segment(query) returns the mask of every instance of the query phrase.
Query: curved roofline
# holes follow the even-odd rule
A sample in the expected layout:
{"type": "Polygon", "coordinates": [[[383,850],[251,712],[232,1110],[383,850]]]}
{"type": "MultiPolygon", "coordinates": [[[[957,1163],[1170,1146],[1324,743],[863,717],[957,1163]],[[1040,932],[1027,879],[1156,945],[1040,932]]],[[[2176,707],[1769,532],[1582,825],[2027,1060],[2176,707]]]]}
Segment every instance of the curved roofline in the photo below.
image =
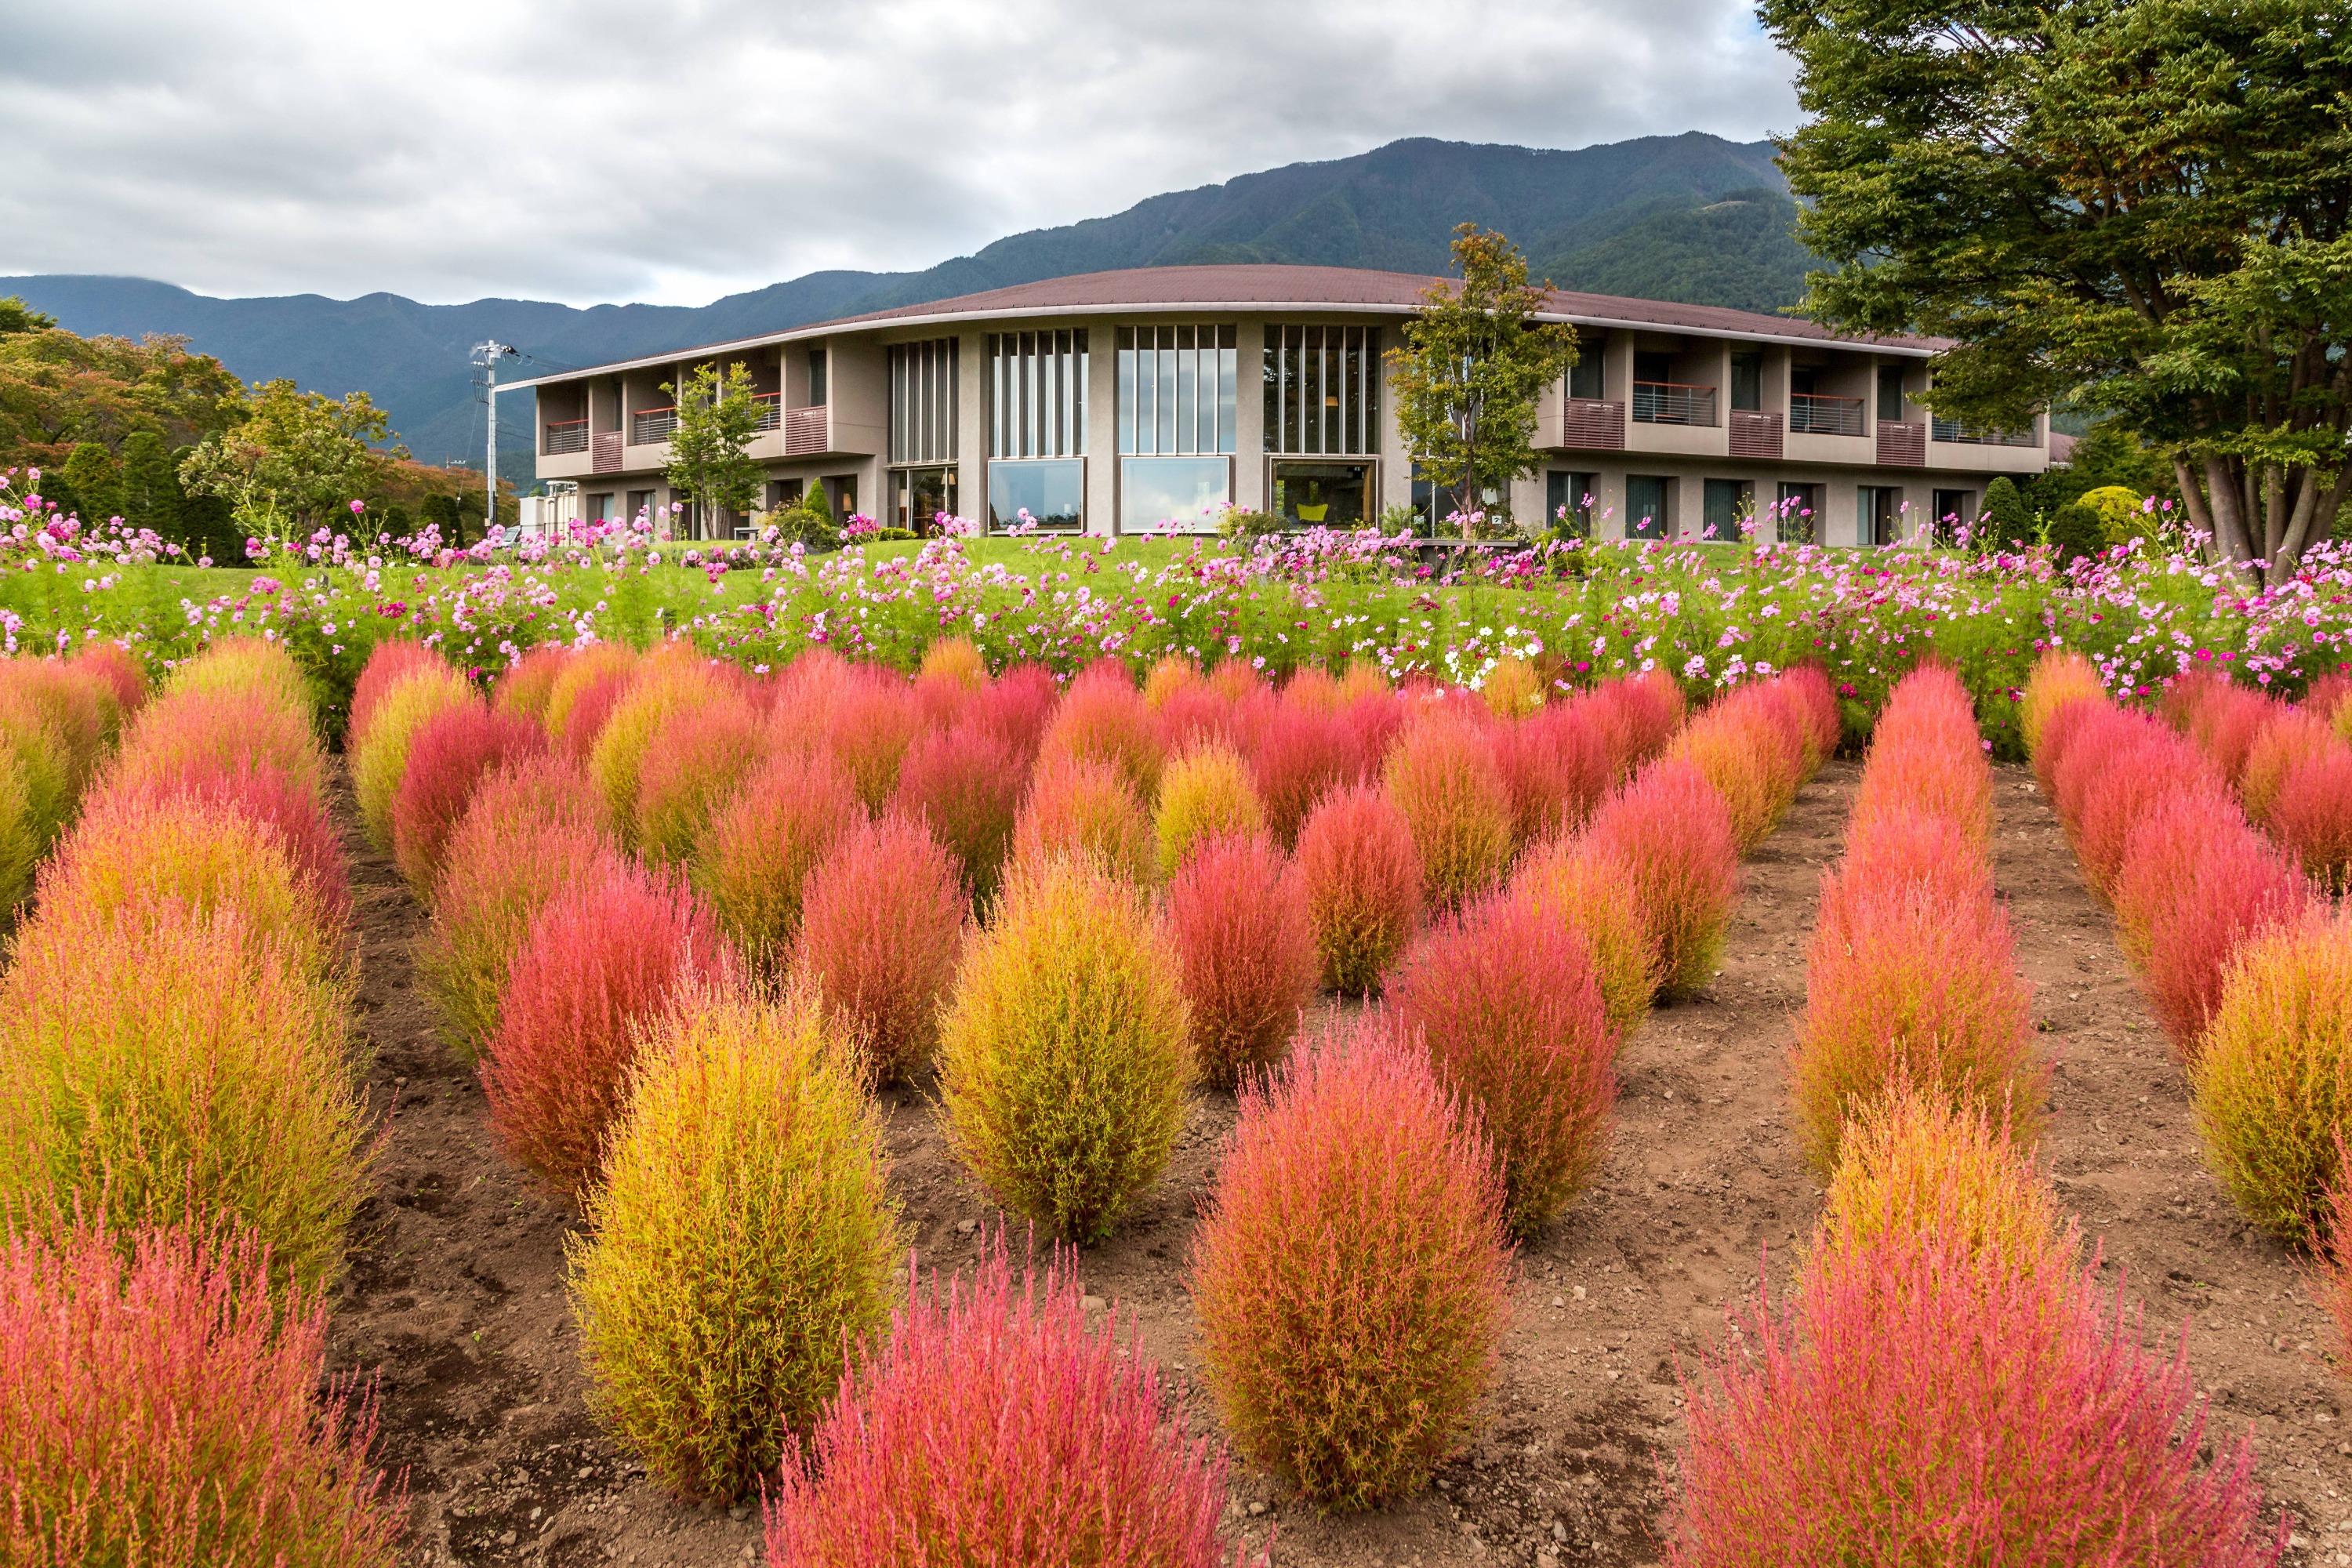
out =
{"type": "MultiPolygon", "coordinates": [[[[1209,312],[1411,315],[1430,286],[1454,281],[1440,277],[1342,268],[1253,263],[1144,268],[1072,275],[804,324],[744,338],[669,351],[506,384],[501,390],[540,386],[857,331],[1037,318],[1209,312]],[[1294,287],[1307,279],[1327,284],[1321,292],[1294,287]],[[1165,285],[1204,284],[1197,289],[1165,285]]],[[[1554,289],[1538,319],[1605,330],[1697,333],[1727,340],[1857,349],[1913,358],[1929,358],[1946,345],[1937,340],[1840,335],[1801,318],[1783,318],[1748,311],[1554,289]]]]}

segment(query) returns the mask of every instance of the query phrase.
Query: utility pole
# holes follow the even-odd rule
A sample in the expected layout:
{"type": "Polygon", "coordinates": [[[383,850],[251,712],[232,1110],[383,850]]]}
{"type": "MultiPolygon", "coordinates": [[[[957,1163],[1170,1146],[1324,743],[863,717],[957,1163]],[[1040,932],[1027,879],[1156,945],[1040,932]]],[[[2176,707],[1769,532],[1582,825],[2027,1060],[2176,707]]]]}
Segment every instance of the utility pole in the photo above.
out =
{"type": "Polygon", "coordinates": [[[487,381],[487,427],[485,540],[488,539],[495,533],[498,479],[498,433],[496,409],[496,372],[499,358],[518,355],[517,349],[493,340],[486,340],[472,349],[471,363],[485,370],[487,381]]]}

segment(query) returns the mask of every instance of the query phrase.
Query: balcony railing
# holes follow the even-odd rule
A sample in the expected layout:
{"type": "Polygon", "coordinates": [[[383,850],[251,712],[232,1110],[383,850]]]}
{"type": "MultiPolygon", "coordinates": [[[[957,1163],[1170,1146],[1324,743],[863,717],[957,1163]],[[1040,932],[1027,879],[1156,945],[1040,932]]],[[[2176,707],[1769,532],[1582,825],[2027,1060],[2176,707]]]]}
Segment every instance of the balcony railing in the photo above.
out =
{"type": "Polygon", "coordinates": [[[1734,409],[1730,415],[1728,448],[1731,457],[1777,461],[1783,457],[1782,425],[1779,414],[1771,412],[1734,409]]]}
{"type": "Polygon", "coordinates": [[[1570,397],[1564,400],[1562,446],[1572,448],[1619,450],[1624,447],[1624,409],[1622,403],[1602,399],[1570,397]]]}
{"type": "Polygon", "coordinates": [[[548,455],[569,455],[587,451],[589,444],[589,420],[583,419],[546,423],[544,452],[548,455]]]}
{"type": "Polygon", "coordinates": [[[594,433],[591,450],[593,473],[600,475],[622,471],[625,467],[624,440],[622,431],[615,430],[594,433]]]}
{"type": "Polygon", "coordinates": [[[1633,388],[1633,417],[1636,422],[1698,426],[1717,426],[1716,387],[1676,384],[1635,382],[1633,388]]]}
{"type": "Polygon", "coordinates": [[[759,405],[759,411],[753,426],[754,432],[762,433],[778,429],[782,423],[781,393],[753,394],[753,401],[759,405]]]}
{"type": "Polygon", "coordinates": [[[1862,398],[1792,393],[1790,401],[1789,429],[1800,433],[1856,437],[1864,435],[1864,404],[1862,398]]]}
{"type": "Polygon", "coordinates": [[[815,455],[827,451],[830,444],[826,405],[820,405],[786,410],[784,416],[786,456],[815,455]]]}
{"type": "Polygon", "coordinates": [[[629,444],[633,446],[652,445],[667,440],[677,425],[677,411],[674,405],[634,412],[630,417],[629,444]]]}
{"type": "Polygon", "coordinates": [[[1931,420],[1930,437],[1935,442],[2017,447],[2033,447],[2039,445],[2037,434],[2030,427],[2021,431],[1997,431],[1973,427],[1956,420],[1937,417],[1931,420]]]}
{"type": "Polygon", "coordinates": [[[1875,426],[1877,463],[1888,467],[1923,467],[1926,461],[1927,430],[1924,423],[1897,421],[1880,418],[1875,426]]]}

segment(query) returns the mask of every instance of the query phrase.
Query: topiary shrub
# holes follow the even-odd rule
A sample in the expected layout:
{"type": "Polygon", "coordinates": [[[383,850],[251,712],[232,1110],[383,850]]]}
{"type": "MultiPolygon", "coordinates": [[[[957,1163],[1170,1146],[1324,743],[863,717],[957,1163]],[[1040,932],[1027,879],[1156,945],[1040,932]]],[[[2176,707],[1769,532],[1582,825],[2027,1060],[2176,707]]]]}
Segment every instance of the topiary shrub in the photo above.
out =
{"type": "Polygon", "coordinates": [[[1384,791],[1410,825],[1423,864],[1424,898],[1433,908],[1453,907],[1493,885],[1507,869],[1512,847],[1510,802],[1486,736],[1468,720],[1441,712],[1430,712],[1408,727],[1389,752],[1383,773],[1384,791]]]}
{"type": "Polygon", "coordinates": [[[802,918],[803,889],[808,874],[843,835],[866,818],[847,774],[827,754],[784,752],[772,756],[715,817],[698,847],[690,875],[737,949],[761,969],[778,969],[786,962],[802,918]]]}
{"type": "Polygon", "coordinates": [[[407,1503],[400,1484],[388,1484],[370,1461],[375,1417],[373,1395],[327,1371],[327,1313],[314,1292],[273,1293],[260,1241],[179,1226],[134,1232],[80,1227],[47,1241],[18,1235],[0,1253],[0,1471],[11,1489],[11,1516],[0,1528],[0,1552],[16,1564],[289,1563],[328,1568],[394,1568],[407,1503]]]}
{"type": "Polygon", "coordinates": [[[1720,797],[1696,769],[1685,762],[1664,761],[1649,764],[1598,809],[1585,837],[1594,851],[1612,857],[1625,867],[1658,959],[1658,994],[1668,998],[1693,994],[1713,977],[1721,954],[1725,928],[1739,888],[1738,862],[1729,815],[1720,797]]]}
{"type": "Polygon", "coordinates": [[[1986,486],[1978,523],[1979,547],[2020,552],[2035,543],[2037,531],[2030,507],[2013,481],[2006,476],[1996,476],[1986,486]]]}
{"type": "Polygon", "coordinates": [[[1654,997],[1659,957],[1627,867],[1587,839],[1556,840],[1524,859],[1511,887],[1512,897],[1527,901],[1569,931],[1584,948],[1593,967],[1607,1024],[1612,1036],[1621,1038],[1639,1025],[1654,997]]]}
{"type": "Polygon", "coordinates": [[[626,1083],[642,1032],[668,1009],[681,986],[717,979],[721,970],[720,942],[711,915],[681,884],[628,867],[614,867],[599,879],[562,889],[542,906],[516,953],[482,1072],[493,1132],[503,1152],[557,1192],[576,1196],[598,1175],[608,1134],[625,1103],[626,1083]]]}
{"type": "Polygon", "coordinates": [[[1024,763],[1011,743],[992,729],[969,720],[917,740],[902,760],[891,810],[926,824],[935,837],[955,857],[960,875],[976,908],[984,910],[992,903],[1011,847],[1026,777],[1024,763]]]}
{"type": "Polygon", "coordinates": [[[1134,1196],[1159,1178],[1172,1151],[1197,1068],[1187,1042],[1188,1019],[1167,934],[1136,889],[1078,860],[1015,865],[994,922],[969,944],[940,1031],[940,1090],[946,1135],[958,1156],[1005,1205],[1073,1241],[1096,1242],[1108,1237],[1134,1196]]]}
{"type": "Polygon", "coordinates": [[[543,733],[520,716],[496,713],[478,699],[443,708],[416,729],[392,809],[392,837],[394,863],[412,886],[429,899],[446,862],[448,843],[482,779],[499,765],[538,756],[547,749],[543,733]]]}
{"type": "Polygon", "coordinates": [[[730,1503],[774,1475],[792,1439],[808,1431],[839,1384],[848,1344],[881,1326],[892,1292],[888,1277],[904,1242],[886,1191],[883,1130],[859,1083],[859,1068],[804,999],[772,1005],[742,994],[691,993],[646,1039],[600,1186],[586,1203],[586,1238],[568,1241],[571,1294],[581,1326],[590,1408],[665,1491],[691,1500],[730,1503]]]}
{"type": "Polygon", "coordinates": [[[460,1058],[470,1062],[486,1050],[495,1032],[513,962],[540,911],[561,892],[614,875],[625,862],[600,829],[576,820],[515,819],[485,811],[479,802],[455,836],[435,900],[432,921],[417,951],[417,967],[440,1010],[445,1035],[460,1058]]]}
{"type": "Polygon", "coordinates": [[[807,875],[792,964],[795,986],[821,1005],[833,1026],[852,1042],[876,1082],[907,1079],[929,1063],[937,1041],[939,1008],[954,976],[963,935],[964,900],[952,860],[923,825],[905,817],[887,817],[850,826],[807,875]]]}
{"type": "Polygon", "coordinates": [[[1041,741],[1040,763],[1060,760],[1106,764],[1116,770],[1140,802],[1154,799],[1165,757],[1150,717],[1125,668],[1110,659],[1099,660],[1071,682],[1041,741]]]}
{"type": "Polygon", "coordinates": [[[1444,1086],[1481,1122],[1505,1194],[1504,1224],[1517,1237],[1529,1237],[1572,1203],[1596,1174],[1607,1148],[1616,1104],[1615,1040],[1608,1024],[1590,944],[1538,904],[1505,892],[1439,921],[1412,951],[1389,985],[1389,1004],[1401,1025],[1419,1036],[1444,1086]]]}
{"type": "Polygon", "coordinates": [[[1050,755],[1042,757],[1014,826],[1013,864],[1034,868],[1053,859],[1076,858],[1088,861],[1107,873],[1141,886],[1154,880],[1156,853],[1151,821],[1124,775],[1110,763],[1050,755]]]}
{"type": "Polygon", "coordinates": [[[2101,556],[2108,546],[2105,521],[2096,510],[2075,500],[2060,505],[2048,520],[2047,542],[2061,565],[2069,565],[2081,560],[2101,556]]]}
{"type": "Polygon", "coordinates": [[[1089,1331],[1082,1289],[1067,1261],[1014,1281],[1000,1238],[971,1275],[944,1283],[935,1272],[893,1317],[886,1342],[862,1349],[856,1370],[813,1434],[808,1455],[788,1448],[780,1487],[767,1516],[766,1552],[772,1568],[851,1568],[894,1560],[911,1542],[929,1543],[927,1561],[946,1565],[1030,1562],[1042,1551],[1060,1560],[1206,1568],[1223,1560],[1216,1529],[1225,1506],[1225,1464],[1213,1439],[1184,1437],[1184,1413],[1130,1331],[1089,1331]]]}
{"type": "Polygon", "coordinates": [[[1314,997],[1318,965],[1302,880],[1281,852],[1262,837],[1232,835],[1208,839],[1177,871],[1167,891],[1167,915],[1191,1024],[1192,1050],[1208,1082],[1229,1088],[1249,1070],[1279,1060],[1314,997]]]}
{"type": "Polygon", "coordinates": [[[305,973],[304,955],[231,906],[206,910],[173,900],[140,914],[48,907],[22,937],[0,1003],[9,1049],[0,1055],[0,1207],[13,1227],[46,1230],[79,1219],[102,1223],[125,1241],[142,1225],[236,1223],[268,1245],[273,1280],[316,1290],[341,1272],[345,1228],[367,1193],[370,1151],[346,1022],[349,990],[305,973]]]}
{"type": "Polygon", "coordinates": [[[2288,1242],[2306,1240],[2325,1217],[2325,1198],[2338,1172],[2341,1144],[2352,1139],[2352,920],[2340,916],[2274,930],[2245,942],[2230,963],[2223,990],[2189,1074],[2208,1163],[2240,1210],[2252,1223],[2288,1242]]]}
{"type": "Polygon", "coordinates": [[[388,687],[373,711],[362,739],[348,750],[351,772],[362,823],[371,843],[380,851],[389,853],[393,847],[393,812],[415,734],[434,717],[444,710],[478,701],[467,679],[443,663],[414,668],[388,687]]]}
{"type": "Polygon", "coordinates": [[[1369,1509],[1418,1491],[1468,1436],[1493,1372],[1508,1313],[1509,1258],[1501,1226],[1503,1194],[1483,1140],[1460,1119],[1421,1054],[1376,1015],[1352,1032],[1298,1050],[1272,1082],[1244,1084],[1240,1119],[1223,1147],[1215,1189],[1193,1237],[1190,1283],[1208,1383],[1223,1425],[1241,1451],[1328,1510],[1369,1509]]]}
{"type": "Polygon", "coordinates": [[[1419,851],[1404,815],[1381,792],[1360,784],[1327,795],[1300,829],[1296,860],[1324,985],[1346,994],[1363,994],[1374,990],[1422,923],[1423,878],[1419,851]]]}
{"type": "Polygon", "coordinates": [[[684,709],[664,720],[641,766],[635,813],[636,840],[648,859],[658,864],[691,861],[714,816],[727,805],[765,758],[766,721],[747,701],[724,697],[709,704],[684,709]]]}
{"type": "Polygon", "coordinates": [[[1230,835],[1252,836],[1265,831],[1265,814],[1242,757],[1228,747],[1212,744],[1187,752],[1163,771],[1154,827],[1160,879],[1172,878],[1192,852],[1210,838],[1230,835]]]}

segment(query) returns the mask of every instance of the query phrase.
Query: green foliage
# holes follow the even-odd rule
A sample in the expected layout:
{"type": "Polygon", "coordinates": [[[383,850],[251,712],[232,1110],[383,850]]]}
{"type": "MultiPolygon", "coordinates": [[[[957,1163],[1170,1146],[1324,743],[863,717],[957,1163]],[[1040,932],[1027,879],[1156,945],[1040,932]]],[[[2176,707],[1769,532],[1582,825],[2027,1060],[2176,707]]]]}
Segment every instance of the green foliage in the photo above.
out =
{"type": "Polygon", "coordinates": [[[2157,536],[2156,520],[2158,515],[2142,509],[2146,497],[2126,485],[2107,485],[2087,491],[2078,500],[2100,517],[2105,542],[2114,546],[2134,538],[2153,539],[2157,536]]]}
{"type": "Polygon", "coordinates": [[[1997,476],[1988,484],[1982,502],[1980,527],[1990,531],[1990,545],[2000,549],[2033,544],[2036,541],[2036,525],[2030,507],[2015,483],[2008,476],[1997,476]]]}
{"type": "Polygon", "coordinates": [[[1280,519],[1264,510],[1228,506],[1218,519],[1217,531],[1224,538],[1252,540],[1283,531],[1283,524],[1280,519]]]}
{"type": "Polygon", "coordinates": [[[27,464],[44,468],[46,479],[59,474],[76,445],[88,440],[115,449],[134,431],[148,430],[173,443],[195,440],[232,424],[238,384],[215,359],[188,353],[184,340],[153,335],[140,342],[111,337],[87,338],[38,323],[0,334],[0,468],[27,464]]]}
{"type": "Polygon", "coordinates": [[[2070,563],[2084,557],[2097,555],[2107,547],[2106,523],[2097,510],[2079,500],[2065,502],[2051,517],[2047,538],[2062,563],[2070,563]]]}
{"type": "Polygon", "coordinates": [[[721,371],[711,365],[697,365],[682,384],[664,384],[661,389],[674,400],[676,424],[669,437],[666,482],[695,502],[703,515],[705,530],[716,530],[715,512],[720,510],[749,513],[756,505],[766,470],[743,450],[755,435],[761,411],[748,368],[738,361],[721,371]]]}
{"type": "Polygon", "coordinates": [[[106,446],[91,440],[76,444],[65,465],[62,475],[72,490],[76,508],[87,526],[102,523],[122,513],[122,490],[120,468],[106,446]]]}
{"type": "Polygon", "coordinates": [[[19,296],[0,297],[0,336],[41,331],[55,328],[57,324],[55,318],[29,308],[19,296]]]}
{"type": "Polygon", "coordinates": [[[730,1503],[772,1476],[793,1435],[808,1431],[839,1384],[848,1346],[882,1326],[891,1302],[890,1273],[906,1243],[885,1189],[883,1130],[856,1075],[854,1054],[828,1037],[817,1006],[795,998],[775,1005],[740,995],[704,994],[691,998],[656,1030],[634,1071],[629,1107],[612,1143],[604,1186],[587,1204],[588,1241],[571,1241],[572,1294],[582,1325],[592,1408],[664,1489],[685,1498],[730,1503]]]}
{"type": "Polygon", "coordinates": [[[1554,256],[1544,268],[1559,287],[1612,295],[1720,306],[1762,313],[1779,312],[1803,299],[1808,268],[1818,262],[1794,237],[1797,206],[1781,189],[1753,186],[1727,192],[1717,199],[1654,212],[1603,240],[1554,256]]]}
{"type": "Polygon", "coordinates": [[[338,399],[299,391],[289,378],[257,384],[235,429],[203,440],[181,465],[181,483],[192,493],[219,497],[230,503],[237,521],[264,541],[286,542],[320,527],[347,523],[349,501],[364,497],[381,481],[392,458],[371,445],[389,438],[387,417],[362,391],[338,399]]]}
{"type": "Polygon", "coordinates": [[[121,452],[121,513],[131,526],[150,529],[170,541],[180,540],[184,499],[170,450],[162,437],[152,431],[136,431],[125,439],[121,452]]]}

